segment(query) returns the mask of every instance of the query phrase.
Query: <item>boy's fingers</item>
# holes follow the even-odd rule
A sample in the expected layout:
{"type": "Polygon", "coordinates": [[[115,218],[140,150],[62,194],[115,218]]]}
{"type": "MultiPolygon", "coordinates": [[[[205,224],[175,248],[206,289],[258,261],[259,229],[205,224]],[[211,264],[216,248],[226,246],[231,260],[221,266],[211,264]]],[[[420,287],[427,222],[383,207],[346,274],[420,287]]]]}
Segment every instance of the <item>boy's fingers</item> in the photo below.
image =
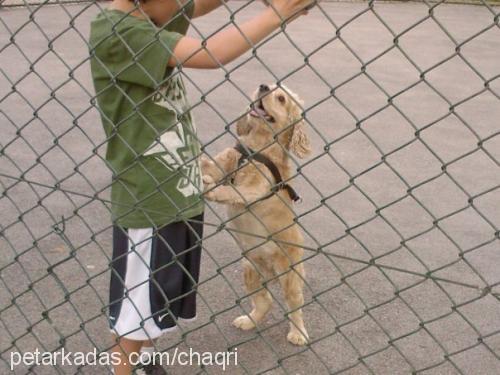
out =
{"type": "Polygon", "coordinates": [[[315,1],[314,4],[304,7],[300,10],[299,10],[284,21],[288,23],[296,19],[301,16],[306,15],[310,12],[307,12],[315,5],[315,1]]]}
{"type": "Polygon", "coordinates": [[[316,4],[317,6],[317,1],[313,1],[309,3],[305,8],[306,11],[308,11],[314,7],[316,4]]]}

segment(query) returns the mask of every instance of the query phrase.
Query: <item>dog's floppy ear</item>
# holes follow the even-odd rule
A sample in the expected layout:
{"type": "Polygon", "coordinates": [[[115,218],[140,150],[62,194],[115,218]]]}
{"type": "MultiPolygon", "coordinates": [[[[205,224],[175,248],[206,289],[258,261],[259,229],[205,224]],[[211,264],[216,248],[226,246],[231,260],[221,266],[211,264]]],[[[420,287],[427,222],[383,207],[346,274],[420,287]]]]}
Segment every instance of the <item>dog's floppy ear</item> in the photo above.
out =
{"type": "Polygon", "coordinates": [[[311,152],[311,148],[310,141],[305,129],[305,121],[302,117],[302,107],[304,103],[297,95],[293,93],[288,90],[291,96],[294,103],[290,115],[289,119],[291,123],[296,122],[293,126],[292,133],[290,140],[289,146],[289,150],[294,153],[297,157],[302,158],[308,156],[311,152]]]}
{"type": "Polygon", "coordinates": [[[247,115],[243,116],[237,121],[236,126],[236,132],[239,137],[247,135],[250,131],[251,129],[251,125],[249,123],[247,115]]]}
{"type": "Polygon", "coordinates": [[[289,145],[289,150],[294,153],[297,157],[302,158],[308,156],[311,152],[311,147],[309,138],[305,130],[305,121],[301,120],[294,125],[293,126],[292,134],[289,145]]]}

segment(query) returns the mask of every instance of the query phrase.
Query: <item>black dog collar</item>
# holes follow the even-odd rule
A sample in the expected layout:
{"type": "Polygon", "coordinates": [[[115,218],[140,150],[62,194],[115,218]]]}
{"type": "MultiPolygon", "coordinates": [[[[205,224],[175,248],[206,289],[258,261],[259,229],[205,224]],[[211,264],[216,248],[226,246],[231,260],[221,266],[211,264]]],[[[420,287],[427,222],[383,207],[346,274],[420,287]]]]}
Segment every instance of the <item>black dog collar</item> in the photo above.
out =
{"type": "MultiPolygon", "coordinates": [[[[245,147],[239,142],[234,148],[242,155],[238,161],[238,169],[247,160],[252,159],[265,165],[269,169],[273,176],[276,182],[276,184],[272,187],[272,191],[275,192],[282,189],[286,190],[290,198],[295,202],[299,201],[301,198],[296,192],[289,184],[284,182],[278,169],[276,165],[268,158],[262,154],[253,151],[252,149],[245,147]]],[[[233,178],[231,182],[234,182],[234,176],[233,178]]]]}

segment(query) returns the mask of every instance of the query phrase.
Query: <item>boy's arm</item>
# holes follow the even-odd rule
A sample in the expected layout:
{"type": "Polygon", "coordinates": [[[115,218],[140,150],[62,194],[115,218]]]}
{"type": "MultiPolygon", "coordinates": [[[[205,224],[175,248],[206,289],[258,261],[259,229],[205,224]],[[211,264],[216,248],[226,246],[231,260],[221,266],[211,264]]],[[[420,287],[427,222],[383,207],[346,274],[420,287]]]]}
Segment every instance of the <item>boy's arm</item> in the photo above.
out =
{"type": "Polygon", "coordinates": [[[308,13],[305,9],[313,0],[275,0],[272,7],[270,6],[259,15],[237,27],[233,26],[221,32],[217,33],[205,41],[199,39],[188,37],[182,37],[176,45],[173,51],[173,54],[168,63],[168,66],[173,67],[179,65],[190,68],[196,68],[209,69],[218,68],[236,59],[275,30],[281,25],[282,19],[295,18],[299,15],[308,13]]]}
{"type": "Polygon", "coordinates": [[[193,18],[199,17],[211,12],[212,11],[220,6],[227,1],[221,0],[193,0],[195,1],[194,10],[192,17],[193,18]]]}

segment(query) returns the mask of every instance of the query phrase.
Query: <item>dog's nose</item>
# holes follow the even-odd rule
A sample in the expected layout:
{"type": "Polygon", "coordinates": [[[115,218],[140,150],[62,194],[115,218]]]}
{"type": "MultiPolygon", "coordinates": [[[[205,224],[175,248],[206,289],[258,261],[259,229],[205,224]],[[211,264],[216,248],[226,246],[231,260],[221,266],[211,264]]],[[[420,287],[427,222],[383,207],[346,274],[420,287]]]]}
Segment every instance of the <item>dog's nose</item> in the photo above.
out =
{"type": "Polygon", "coordinates": [[[265,84],[261,84],[259,88],[260,92],[266,92],[270,91],[270,90],[269,86],[265,84]]]}

